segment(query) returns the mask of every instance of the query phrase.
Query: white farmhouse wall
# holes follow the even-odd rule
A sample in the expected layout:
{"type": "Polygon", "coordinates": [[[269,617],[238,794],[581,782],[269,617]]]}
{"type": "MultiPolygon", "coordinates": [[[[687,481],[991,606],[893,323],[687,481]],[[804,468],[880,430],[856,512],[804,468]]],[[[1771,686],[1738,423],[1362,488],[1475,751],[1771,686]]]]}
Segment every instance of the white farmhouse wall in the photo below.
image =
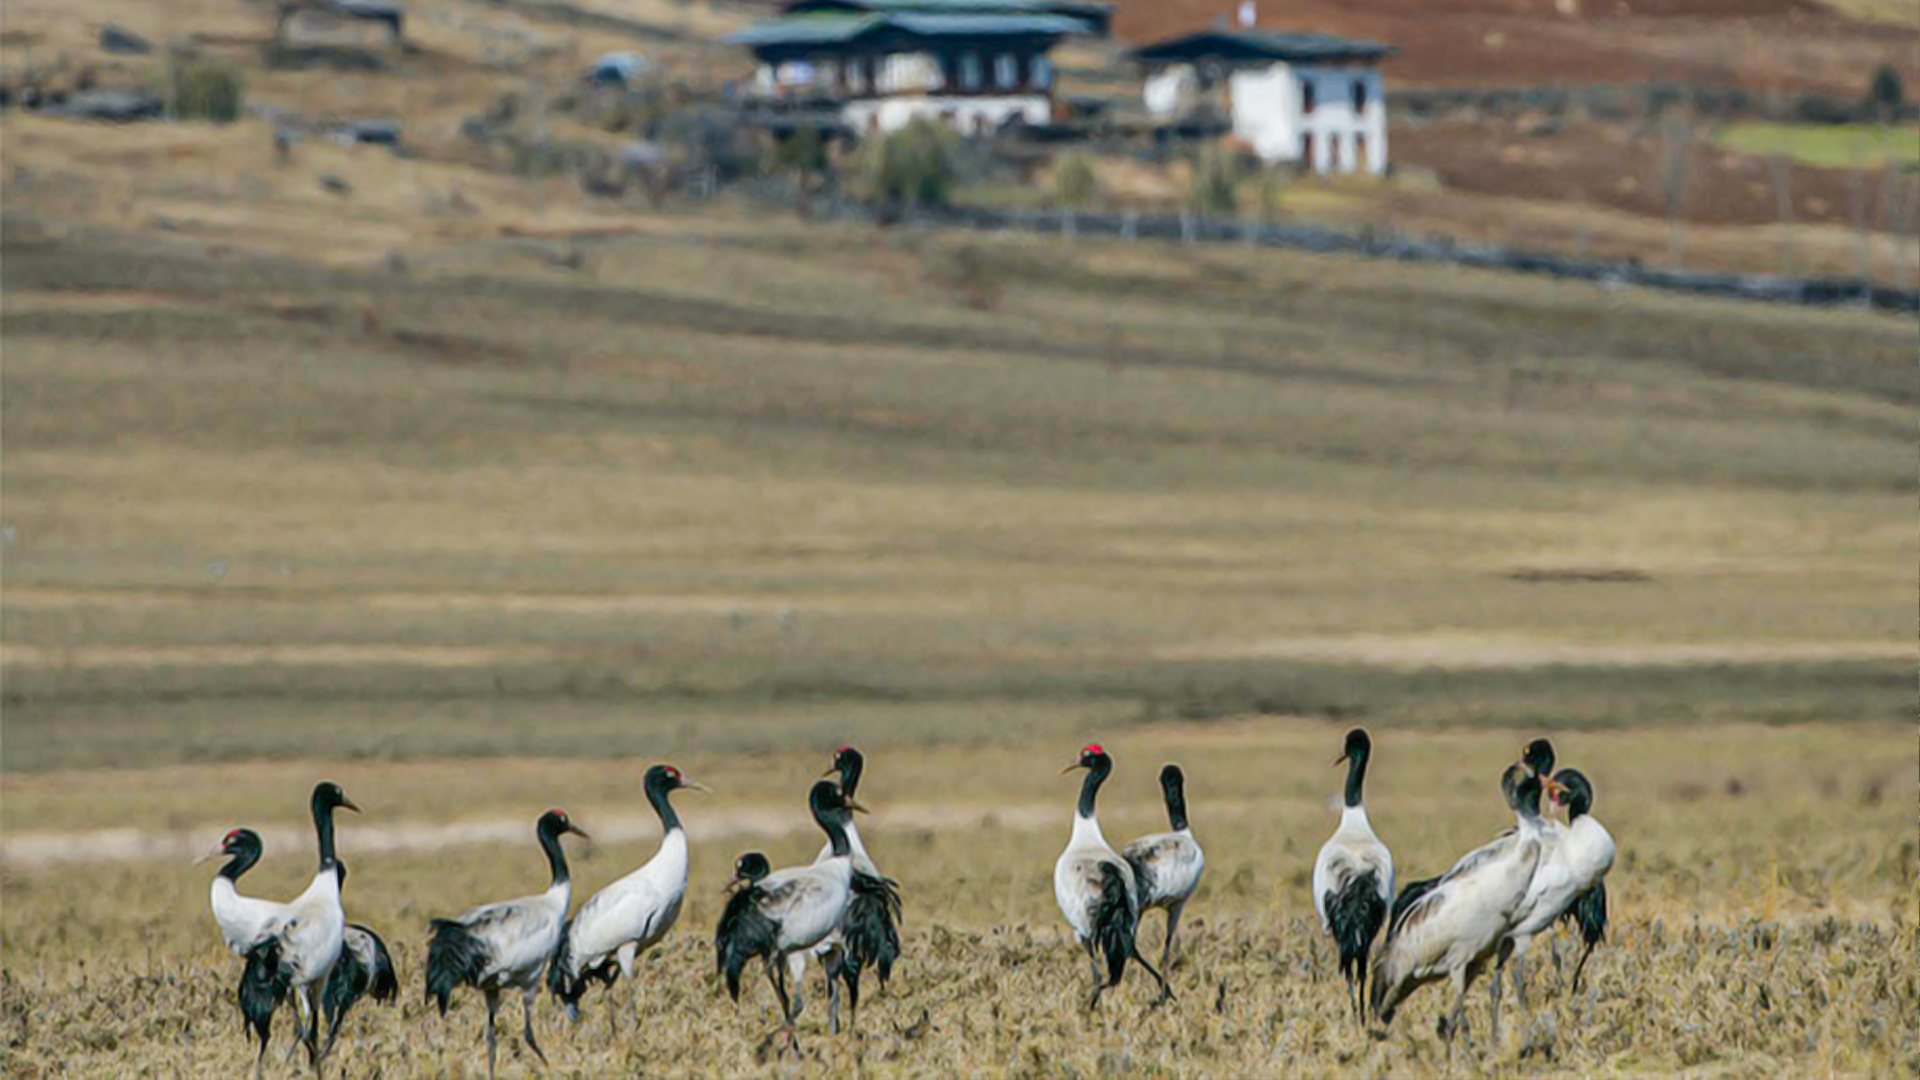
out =
{"type": "Polygon", "coordinates": [[[1143,102],[1150,115],[1163,118],[1183,113],[1189,107],[1199,91],[1199,81],[1193,66],[1188,64],[1174,64],[1152,73],[1146,78],[1143,88],[1143,102]]]}
{"type": "Polygon", "coordinates": [[[1277,63],[1265,68],[1236,71],[1231,78],[1233,129],[1266,163],[1299,162],[1304,148],[1310,146],[1311,160],[1305,163],[1318,173],[1385,172],[1388,152],[1383,86],[1378,69],[1277,63]],[[1311,114],[1304,111],[1304,88],[1310,80],[1314,88],[1315,106],[1311,114]],[[1364,107],[1356,111],[1352,103],[1355,84],[1365,86],[1364,107]]]}
{"type": "Polygon", "coordinates": [[[842,119],[856,133],[875,131],[889,133],[902,129],[917,117],[947,122],[961,133],[969,135],[982,130],[992,132],[1016,115],[1029,125],[1043,125],[1051,121],[1051,103],[1045,95],[1026,95],[975,97],[930,95],[849,101],[843,108],[842,119]]]}

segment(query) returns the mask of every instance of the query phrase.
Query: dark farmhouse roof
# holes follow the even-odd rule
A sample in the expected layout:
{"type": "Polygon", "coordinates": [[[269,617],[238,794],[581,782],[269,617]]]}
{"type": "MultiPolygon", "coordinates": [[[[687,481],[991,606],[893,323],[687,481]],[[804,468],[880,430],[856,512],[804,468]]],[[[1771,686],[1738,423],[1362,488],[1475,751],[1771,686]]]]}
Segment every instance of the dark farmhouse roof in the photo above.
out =
{"type": "Polygon", "coordinates": [[[788,16],[827,11],[937,15],[1053,15],[1082,20],[1096,33],[1105,34],[1110,24],[1114,5],[1093,0],[791,0],[783,10],[788,16]]]}
{"type": "Polygon", "coordinates": [[[1291,33],[1255,30],[1213,30],[1171,39],[1142,47],[1129,55],[1134,59],[1149,63],[1188,62],[1195,61],[1321,63],[1353,61],[1376,62],[1395,51],[1392,46],[1316,33],[1291,33]]]}
{"type": "Polygon", "coordinates": [[[727,38],[729,42],[747,46],[767,59],[808,49],[895,42],[902,38],[989,38],[1026,37],[1047,41],[1070,35],[1103,35],[1111,18],[1111,5],[1083,0],[793,0],[781,18],[760,22],[727,38]]]}

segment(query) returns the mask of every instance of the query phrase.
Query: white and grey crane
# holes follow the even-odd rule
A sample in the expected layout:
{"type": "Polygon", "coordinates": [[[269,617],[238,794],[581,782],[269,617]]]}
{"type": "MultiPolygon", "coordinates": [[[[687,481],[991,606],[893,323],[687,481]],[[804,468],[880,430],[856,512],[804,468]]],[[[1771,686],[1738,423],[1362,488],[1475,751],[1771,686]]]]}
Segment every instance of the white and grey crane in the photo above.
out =
{"type": "MultiPolygon", "coordinates": [[[[609,988],[623,975],[631,982],[635,959],[661,941],[677,921],[686,892],[688,865],[688,839],[669,797],[679,789],[711,790],[688,779],[673,765],[654,764],[643,775],[642,788],[664,831],[659,849],[645,864],[596,892],[563,927],[557,951],[548,969],[548,986],[563,1003],[571,1020],[579,1022],[579,1001],[594,980],[609,988]]],[[[615,1026],[615,1012],[608,1003],[609,1030],[615,1026]]]]}
{"type": "Polygon", "coordinates": [[[1574,920],[1582,936],[1584,948],[1572,982],[1576,993],[1581,973],[1596,943],[1604,937],[1606,924],[1605,876],[1614,862],[1615,844],[1607,829],[1591,813],[1594,792],[1590,781],[1576,769],[1568,768],[1553,776],[1546,786],[1546,798],[1568,808],[1569,825],[1559,830],[1535,872],[1516,924],[1502,947],[1499,960],[1502,967],[1511,958],[1516,990],[1523,1008],[1527,1006],[1523,962],[1533,938],[1564,918],[1574,920]]]}
{"type": "MultiPolygon", "coordinates": [[[[1538,810],[1541,783],[1526,767],[1514,763],[1502,774],[1501,789],[1516,816],[1516,826],[1462,859],[1430,889],[1413,900],[1390,922],[1388,934],[1371,968],[1370,1005],[1382,1024],[1389,1024],[1401,1003],[1422,985],[1449,978],[1455,990],[1455,1005],[1440,1029],[1450,1052],[1454,1035],[1466,1031],[1465,998],[1472,982],[1495,958],[1499,946],[1511,929],[1542,853],[1542,823],[1538,810]]],[[[1498,996],[1492,998],[1491,1042],[1498,1044],[1498,996]]]]}
{"type": "Polygon", "coordinates": [[[1056,902],[1092,963],[1094,986],[1086,1008],[1096,1009],[1103,993],[1120,982],[1129,960],[1139,963],[1161,986],[1156,1005],[1174,997],[1164,977],[1136,951],[1140,896],[1131,866],[1105,842],[1094,810],[1098,791],[1113,770],[1113,760],[1098,743],[1085,745],[1074,762],[1062,770],[1062,776],[1077,769],[1086,769],[1068,845],[1056,861],[1054,879],[1056,902]],[[1101,960],[1103,954],[1107,965],[1103,974],[1101,960]]]}
{"type": "Polygon", "coordinates": [[[462,984],[482,991],[487,1005],[488,1076],[494,1075],[497,1046],[496,1020],[502,995],[509,990],[521,991],[524,1011],[523,1040],[544,1065],[547,1061],[535,1038],[532,1025],[533,1005],[546,967],[559,944],[562,925],[571,903],[571,881],[561,837],[570,833],[590,839],[584,831],[571,823],[563,810],[553,809],[540,816],[535,833],[549,864],[552,879],[545,892],[508,901],[480,906],[452,919],[433,918],[425,976],[426,996],[436,999],[444,1018],[452,992],[462,984]]]}
{"type": "Polygon", "coordinates": [[[1157,908],[1166,912],[1166,933],[1161,960],[1161,970],[1168,971],[1178,924],[1185,906],[1196,891],[1205,868],[1205,854],[1193,833],[1187,815],[1183,770],[1175,763],[1164,765],[1159,777],[1171,831],[1146,835],[1127,844],[1120,853],[1133,872],[1140,899],[1140,915],[1157,908]]]}
{"type": "Polygon", "coordinates": [[[261,1075],[270,1038],[273,1014],[284,1001],[289,987],[279,975],[278,941],[272,930],[284,917],[286,903],[239,894],[238,879],[256,865],[263,852],[262,840],[251,828],[237,828],[228,832],[216,846],[196,860],[197,863],[224,856],[228,860],[212,881],[210,901],[211,910],[227,947],[246,961],[235,997],[249,1036],[259,1042],[254,1075],[261,1075]]]}
{"type": "Polygon", "coordinates": [[[786,986],[787,958],[796,952],[813,948],[840,927],[852,894],[853,867],[847,829],[853,810],[862,809],[831,781],[820,780],[809,790],[808,805],[813,819],[827,835],[832,855],[825,861],[779,870],[742,886],[730,899],[715,930],[716,965],[734,1002],[738,1000],[741,972],[752,959],[761,957],[781,1011],[781,1029],[789,1048],[798,1049],[793,1012],[786,986]]]}
{"type": "Polygon", "coordinates": [[[1318,852],[1312,875],[1313,900],[1324,933],[1331,935],[1338,949],[1340,970],[1347,986],[1350,1007],[1356,1019],[1364,1023],[1366,1011],[1365,987],[1372,942],[1384,923],[1394,895],[1394,870],[1391,852],[1373,831],[1364,800],[1364,783],[1371,755],[1371,738],[1363,728],[1354,728],[1347,733],[1342,754],[1333,763],[1348,765],[1340,824],[1318,852]]]}
{"type": "MultiPolygon", "coordinates": [[[[328,1027],[327,1041],[321,1052],[322,1060],[328,1055],[352,1006],[365,996],[377,1002],[394,1002],[398,999],[399,985],[391,954],[381,936],[365,924],[349,922],[344,928],[342,953],[333,968],[321,993],[321,1000],[328,1027]]],[[[336,860],[335,867],[343,891],[347,875],[345,861],[336,860]]]]}
{"type": "MultiPolygon", "coordinates": [[[[243,1013],[262,1036],[261,1054],[256,1060],[256,1074],[263,1066],[266,1033],[272,1012],[289,994],[295,998],[306,1025],[298,1043],[288,1051],[289,1060],[299,1045],[306,1046],[310,1065],[318,1075],[325,1059],[319,1044],[320,1003],[315,999],[343,951],[345,925],[336,860],[333,814],[338,809],[358,810],[337,784],[325,780],[314,787],[309,803],[316,833],[319,867],[305,890],[293,900],[280,906],[263,924],[264,938],[247,950],[248,963],[240,991],[243,1013]]],[[[216,909],[220,889],[216,881],[216,909]]]]}
{"type": "MultiPolygon", "coordinates": [[[[791,954],[787,961],[793,1012],[797,1017],[803,1008],[802,981],[809,956],[821,963],[827,980],[830,1033],[838,1033],[839,985],[844,981],[849,999],[850,1027],[857,1019],[861,974],[866,967],[873,967],[884,989],[901,951],[897,925],[902,915],[897,883],[881,873],[866,850],[856,823],[851,817],[846,826],[853,867],[852,894],[841,926],[812,949],[791,954]]],[[[847,799],[854,799],[864,771],[864,755],[850,744],[838,747],[823,777],[838,777],[840,790],[847,799]]],[[[816,863],[832,857],[831,842],[821,848],[816,863]]]]}

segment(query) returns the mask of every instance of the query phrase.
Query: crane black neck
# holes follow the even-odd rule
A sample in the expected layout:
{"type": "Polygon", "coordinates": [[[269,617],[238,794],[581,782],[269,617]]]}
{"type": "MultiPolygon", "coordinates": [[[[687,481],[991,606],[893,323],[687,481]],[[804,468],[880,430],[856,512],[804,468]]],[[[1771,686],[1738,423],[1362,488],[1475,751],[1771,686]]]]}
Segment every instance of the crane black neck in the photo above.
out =
{"type": "Polygon", "coordinates": [[[316,789],[312,802],[312,812],[317,838],[320,872],[331,872],[336,862],[334,827],[333,819],[335,807],[332,802],[324,798],[320,790],[316,789]]]}
{"type": "Polygon", "coordinates": [[[1189,829],[1183,779],[1178,770],[1171,770],[1164,774],[1162,780],[1170,828],[1175,832],[1182,832],[1189,829]]]}
{"type": "Polygon", "coordinates": [[[1363,805],[1363,789],[1370,751],[1369,747],[1363,745],[1350,752],[1348,759],[1348,771],[1344,794],[1344,805],[1349,808],[1359,807],[1363,805]]]}
{"type": "Polygon", "coordinates": [[[569,881],[569,869],[563,846],[560,840],[561,828],[550,816],[542,819],[537,830],[539,842],[549,862],[552,885],[559,885],[569,881]]]}
{"type": "Polygon", "coordinates": [[[809,794],[809,808],[816,822],[826,834],[829,840],[832,857],[845,857],[851,854],[851,845],[847,835],[845,825],[850,813],[845,804],[846,800],[834,783],[822,779],[814,785],[809,794]]]}
{"type": "Polygon", "coordinates": [[[838,769],[840,776],[840,789],[848,799],[854,798],[863,772],[863,757],[858,751],[848,748],[839,755],[838,769]]]}
{"type": "Polygon", "coordinates": [[[659,817],[665,832],[670,832],[683,827],[669,800],[670,788],[667,776],[663,773],[651,773],[644,788],[647,799],[659,817]]]}
{"type": "Polygon", "coordinates": [[[1077,807],[1077,814],[1080,818],[1091,819],[1095,816],[1095,809],[1098,790],[1109,776],[1112,770],[1111,758],[1104,753],[1093,755],[1084,779],[1077,807]]]}

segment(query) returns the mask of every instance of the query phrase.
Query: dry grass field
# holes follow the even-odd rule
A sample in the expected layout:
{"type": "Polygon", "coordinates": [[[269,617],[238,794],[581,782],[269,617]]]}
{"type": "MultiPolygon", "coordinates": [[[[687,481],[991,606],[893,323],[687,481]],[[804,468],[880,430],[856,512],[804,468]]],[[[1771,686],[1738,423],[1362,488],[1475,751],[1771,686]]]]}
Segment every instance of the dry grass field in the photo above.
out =
{"type": "Polygon", "coordinates": [[[269,853],[247,889],[288,895],[309,865],[304,793],[335,778],[368,812],[341,822],[350,913],[386,932],[403,968],[404,1004],[356,1011],[334,1065],[343,1076],[475,1075],[485,1066],[476,998],[441,1024],[419,1000],[425,919],[541,886],[531,821],[557,803],[599,838],[576,873],[591,890],[645,858],[657,834],[637,789],[646,762],[668,758],[718,790],[678,798],[695,842],[684,920],[620,1003],[612,1035],[597,993],[579,1030],[541,1006],[553,1075],[1440,1075],[1439,992],[1427,990],[1380,1041],[1348,1027],[1305,887],[1314,850],[1332,827],[1339,732],[1365,722],[1381,746],[1369,802],[1406,875],[1431,872],[1505,824],[1493,781],[1527,736],[1546,731],[1593,781],[1622,852],[1611,881],[1616,927],[1579,999],[1536,973],[1538,1014],[1454,1074],[1891,1075],[1916,1070],[1913,323],[1854,311],[1797,311],[1260,251],[1140,248],[805,225],[730,208],[585,222],[523,188],[474,189],[486,226],[394,209],[327,215],[303,188],[277,202],[215,187],[83,189],[43,170],[0,202],[0,678],[0,1071],[13,1076],[235,1075],[249,1064],[196,852],[233,825],[261,828],[269,853]],[[810,858],[804,785],[848,739],[870,753],[868,843],[907,894],[906,960],[854,1040],[828,1040],[810,1003],[800,1061],[755,1056],[772,1014],[763,984],[736,1009],[715,989],[709,936],[734,853],[810,858]],[[1176,1005],[1151,1013],[1134,985],[1091,1021],[1075,1007],[1083,973],[1047,887],[1074,793],[1054,772],[1090,737],[1119,757],[1103,806],[1111,837],[1159,828],[1154,770],[1180,759],[1211,870],[1187,918],[1176,1005]],[[114,199],[174,199],[164,229],[114,199]]]}

